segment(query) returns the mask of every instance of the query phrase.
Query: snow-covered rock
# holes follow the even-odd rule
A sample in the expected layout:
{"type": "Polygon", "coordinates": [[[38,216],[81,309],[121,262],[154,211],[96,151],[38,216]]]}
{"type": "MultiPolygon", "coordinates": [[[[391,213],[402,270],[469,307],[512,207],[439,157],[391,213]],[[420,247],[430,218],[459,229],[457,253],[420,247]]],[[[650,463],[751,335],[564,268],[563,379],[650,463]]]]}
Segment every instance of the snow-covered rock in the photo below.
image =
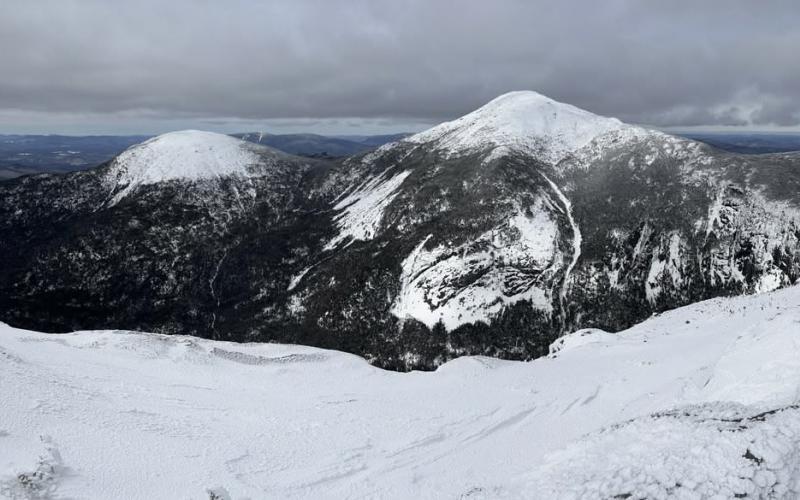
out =
{"type": "Polygon", "coordinates": [[[520,207],[502,224],[458,246],[439,245],[426,250],[429,235],[404,259],[400,279],[401,289],[392,308],[393,314],[402,320],[413,318],[432,328],[440,320],[449,331],[464,324],[482,321],[487,323],[506,306],[524,300],[530,301],[533,307],[549,314],[552,310],[552,294],[547,280],[562,267],[562,256],[558,247],[559,229],[555,221],[543,207],[541,200],[526,210],[520,207]]]}
{"type": "Polygon", "coordinates": [[[373,368],[357,356],[295,345],[226,343],[186,337],[113,331],[91,331],[55,336],[0,326],[0,495],[12,498],[209,498],[209,491],[232,498],[734,498],[795,499],[800,493],[800,287],[760,295],[707,301],[664,313],[617,335],[587,330],[564,338],[550,356],[530,362],[512,362],[480,357],[458,358],[431,372],[395,373],[373,368]]]}
{"type": "Polygon", "coordinates": [[[336,248],[340,243],[345,242],[351,243],[357,240],[365,241],[371,239],[378,232],[384,211],[397,194],[398,189],[411,172],[405,171],[392,176],[381,175],[364,181],[334,205],[333,209],[340,212],[333,218],[340,232],[326,244],[325,249],[330,250],[336,248]]]}

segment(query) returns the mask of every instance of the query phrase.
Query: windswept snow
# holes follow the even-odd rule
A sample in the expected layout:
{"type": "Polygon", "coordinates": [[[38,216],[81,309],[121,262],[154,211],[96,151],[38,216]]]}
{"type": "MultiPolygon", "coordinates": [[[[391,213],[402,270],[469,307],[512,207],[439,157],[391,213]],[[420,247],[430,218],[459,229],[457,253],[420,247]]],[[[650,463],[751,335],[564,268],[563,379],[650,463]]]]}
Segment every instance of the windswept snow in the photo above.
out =
{"type": "Polygon", "coordinates": [[[207,498],[210,490],[232,498],[731,498],[747,494],[747,498],[794,499],[800,494],[800,290],[792,287],[768,294],[707,301],[662,314],[617,335],[588,329],[560,339],[549,357],[526,363],[475,357],[453,360],[432,373],[397,373],[378,370],[353,355],[298,346],[269,344],[235,344],[183,337],[104,331],[51,335],[0,327],[0,495],[12,498],[207,498]]]}
{"type": "Polygon", "coordinates": [[[113,160],[107,176],[108,183],[123,188],[115,197],[115,203],[140,186],[174,180],[195,181],[230,176],[247,176],[251,167],[264,161],[257,151],[274,153],[267,148],[259,146],[222,134],[193,130],[186,130],[163,134],[126,150],[113,160]]]}
{"type": "Polygon", "coordinates": [[[724,188],[718,188],[713,200],[709,206],[707,220],[705,226],[705,235],[707,239],[712,232],[713,232],[715,227],[720,221],[720,216],[723,207],[724,193],[724,188]]]}
{"type": "Polygon", "coordinates": [[[621,423],[570,445],[550,457],[550,462],[520,488],[524,491],[535,491],[538,498],[726,499],[741,498],[774,499],[796,499],[800,493],[800,408],[794,405],[766,410],[760,410],[743,405],[714,403],[688,406],[621,423]]]}
{"type": "Polygon", "coordinates": [[[434,143],[436,148],[451,154],[460,154],[489,147],[497,148],[498,153],[512,150],[532,154],[543,161],[556,164],[570,154],[582,148],[599,136],[624,129],[633,128],[616,119],[599,116],[571,105],[558,102],[532,91],[518,91],[501,95],[480,108],[456,120],[444,123],[404,140],[413,143],[434,143]]]}
{"type": "Polygon", "coordinates": [[[355,240],[370,240],[377,234],[382,220],[384,211],[397,195],[397,190],[412,171],[405,171],[393,176],[380,175],[369,179],[363,182],[334,206],[334,210],[342,211],[334,219],[339,230],[338,234],[326,244],[325,250],[335,249],[341,242],[347,242],[347,246],[355,240]]]}

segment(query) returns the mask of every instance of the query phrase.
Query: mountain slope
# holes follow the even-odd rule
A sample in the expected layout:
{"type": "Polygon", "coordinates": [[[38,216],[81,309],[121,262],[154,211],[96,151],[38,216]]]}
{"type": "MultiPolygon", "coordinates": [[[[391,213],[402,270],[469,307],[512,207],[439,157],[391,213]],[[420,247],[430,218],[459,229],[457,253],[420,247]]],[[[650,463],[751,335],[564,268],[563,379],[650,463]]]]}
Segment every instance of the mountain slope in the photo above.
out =
{"type": "MultiPolygon", "coordinates": [[[[0,135],[0,180],[25,175],[41,173],[62,173],[88,169],[109,161],[131,146],[149,140],[152,136],[69,136],[47,135],[0,135]]],[[[232,136],[254,143],[274,148],[289,154],[310,157],[343,157],[369,150],[404,137],[408,134],[364,136],[344,136],[340,137],[311,134],[287,134],[239,133],[232,136]]]]}
{"type": "Polygon", "coordinates": [[[292,345],[227,343],[180,336],[104,331],[49,335],[0,326],[0,495],[100,498],[208,497],[207,489],[229,498],[498,498],[693,498],[732,497],[791,499],[800,494],[800,336],[800,287],[755,296],[711,300],[662,314],[617,335],[589,329],[566,336],[553,346],[551,355],[526,364],[481,357],[463,358],[444,364],[436,372],[392,373],[369,366],[363,359],[342,353],[292,345]]]}
{"type": "Polygon", "coordinates": [[[113,160],[106,175],[107,182],[121,186],[121,190],[117,195],[118,199],[144,185],[152,185],[177,180],[192,182],[225,177],[247,177],[252,174],[251,170],[266,162],[267,157],[280,158],[281,154],[263,147],[259,148],[237,139],[225,135],[192,130],[163,134],[128,149],[113,160]]]}
{"type": "MultiPolygon", "coordinates": [[[[45,332],[88,327],[131,325],[143,329],[217,336],[215,326],[225,321],[225,311],[231,312],[232,320],[248,324],[254,313],[244,301],[259,294],[266,297],[282,275],[291,275],[291,239],[315,238],[313,224],[306,224],[308,234],[294,234],[292,229],[304,212],[306,196],[301,187],[305,179],[328,169],[327,163],[292,156],[220,135],[194,132],[160,137],[135,147],[98,169],[61,176],[36,176],[0,183],[0,234],[0,250],[8,256],[0,272],[0,308],[6,312],[4,319],[21,324],[35,323],[45,332]],[[201,155],[195,152],[199,146],[206,148],[201,155]]],[[[243,338],[243,334],[223,332],[225,338],[243,338]]]]}
{"type": "Polygon", "coordinates": [[[800,272],[800,155],[794,154],[743,156],[593,114],[531,92],[515,92],[500,97],[464,117],[366,153],[333,162],[302,159],[228,138],[195,136],[187,145],[166,136],[133,148],[98,170],[65,176],[45,176],[0,183],[0,250],[12,257],[0,273],[0,306],[9,324],[46,331],[108,327],[191,334],[218,339],[293,342],[354,352],[381,366],[396,369],[431,368],[466,353],[525,360],[544,355],[558,336],[588,326],[616,332],[663,310],[718,296],[763,292],[795,283],[800,272]],[[126,169],[134,157],[136,176],[126,169]]]}
{"type": "MultiPolygon", "coordinates": [[[[519,358],[540,356],[558,335],[581,327],[624,328],[656,312],[713,296],[764,291],[795,282],[800,268],[798,234],[800,198],[787,186],[800,186],[797,155],[738,156],[721,152],[702,144],[599,117],[532,93],[511,93],[464,117],[345,162],[328,175],[325,187],[333,192],[356,193],[359,198],[386,200],[379,210],[364,210],[373,217],[368,236],[345,240],[352,232],[345,224],[334,241],[347,243],[318,258],[292,292],[305,307],[299,314],[331,331],[371,332],[396,345],[394,352],[375,354],[387,366],[434,366],[445,359],[467,353],[519,358]]],[[[335,206],[339,218],[360,206],[335,206]]]]}

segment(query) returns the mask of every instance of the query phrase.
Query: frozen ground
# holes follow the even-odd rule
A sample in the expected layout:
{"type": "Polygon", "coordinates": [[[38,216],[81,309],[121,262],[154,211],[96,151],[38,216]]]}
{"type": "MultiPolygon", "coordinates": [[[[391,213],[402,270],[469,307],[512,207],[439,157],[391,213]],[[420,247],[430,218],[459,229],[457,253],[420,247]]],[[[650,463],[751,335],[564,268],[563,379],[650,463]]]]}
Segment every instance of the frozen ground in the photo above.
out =
{"type": "Polygon", "coordinates": [[[799,498],[800,487],[800,287],[757,296],[707,301],[662,315],[615,336],[598,331],[579,331],[553,346],[552,356],[527,363],[468,357],[453,361],[430,373],[396,373],[377,370],[356,356],[299,346],[225,343],[191,338],[105,331],[52,336],[0,326],[0,496],[15,498],[232,498],[732,498],[799,498]]]}

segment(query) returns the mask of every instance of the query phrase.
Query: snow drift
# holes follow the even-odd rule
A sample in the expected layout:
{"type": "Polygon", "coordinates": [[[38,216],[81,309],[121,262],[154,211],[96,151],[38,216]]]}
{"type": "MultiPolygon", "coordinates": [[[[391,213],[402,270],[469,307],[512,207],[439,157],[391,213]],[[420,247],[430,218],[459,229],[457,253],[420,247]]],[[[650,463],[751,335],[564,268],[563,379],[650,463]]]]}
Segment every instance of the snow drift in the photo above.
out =
{"type": "Polygon", "coordinates": [[[746,494],[748,498],[796,498],[800,491],[800,288],[794,287],[764,295],[707,301],[660,315],[617,335],[588,329],[562,338],[549,356],[527,363],[472,357],[451,361],[435,372],[394,373],[376,369],[357,356],[300,346],[269,344],[233,344],[185,337],[110,331],[50,335],[0,326],[0,493],[11,498],[209,498],[209,491],[224,498],[489,498],[501,496],[540,498],[726,498],[746,494]]]}

